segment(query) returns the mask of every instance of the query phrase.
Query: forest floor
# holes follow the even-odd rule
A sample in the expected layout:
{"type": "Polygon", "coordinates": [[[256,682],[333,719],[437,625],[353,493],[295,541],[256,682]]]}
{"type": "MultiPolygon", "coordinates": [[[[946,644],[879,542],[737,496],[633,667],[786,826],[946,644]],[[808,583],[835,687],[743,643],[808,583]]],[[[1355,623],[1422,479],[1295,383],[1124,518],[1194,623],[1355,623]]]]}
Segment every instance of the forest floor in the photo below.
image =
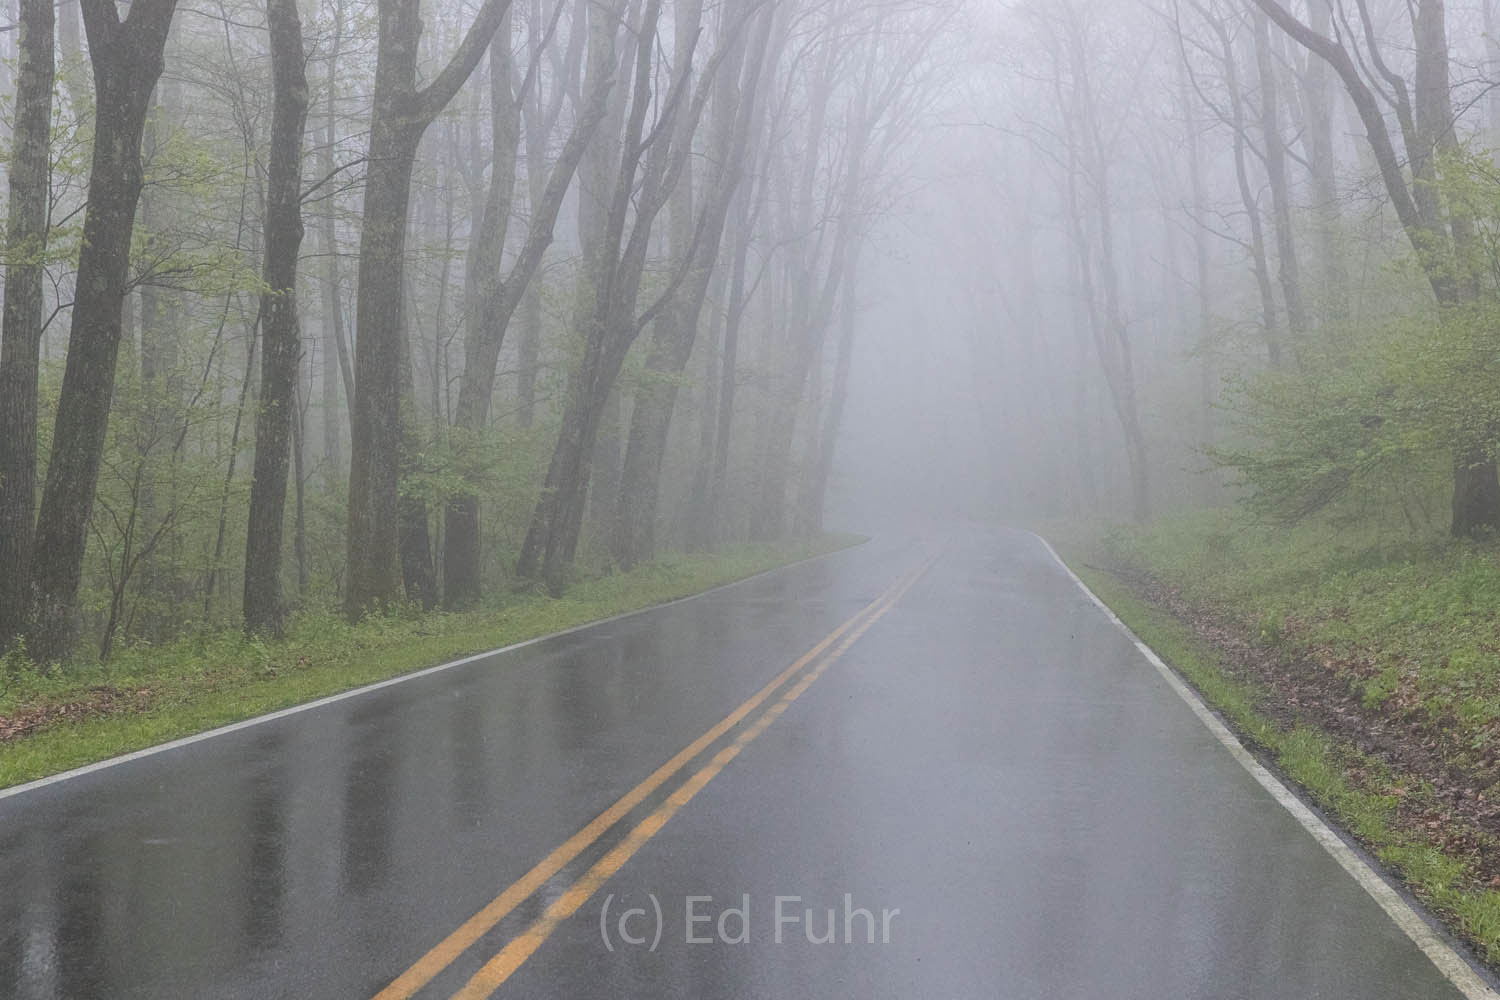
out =
{"type": "Polygon", "coordinates": [[[604,575],[577,582],[561,599],[534,592],[513,593],[487,607],[461,613],[395,614],[349,624],[333,614],[304,614],[293,621],[285,638],[274,641],[248,640],[237,630],[195,635],[157,646],[139,645],[120,650],[106,663],[85,659],[41,672],[26,664],[0,660],[0,789],[468,655],[675,600],[864,541],[853,535],[829,535],[813,541],[786,546],[740,545],[710,554],[670,554],[628,573],[604,575]]]}
{"type": "Polygon", "coordinates": [[[1249,524],[1229,512],[1173,519],[1066,546],[1070,564],[1121,618],[1195,687],[1246,741],[1342,826],[1492,966],[1500,965],[1500,546],[1356,532],[1325,524],[1289,530],[1249,524]]]}

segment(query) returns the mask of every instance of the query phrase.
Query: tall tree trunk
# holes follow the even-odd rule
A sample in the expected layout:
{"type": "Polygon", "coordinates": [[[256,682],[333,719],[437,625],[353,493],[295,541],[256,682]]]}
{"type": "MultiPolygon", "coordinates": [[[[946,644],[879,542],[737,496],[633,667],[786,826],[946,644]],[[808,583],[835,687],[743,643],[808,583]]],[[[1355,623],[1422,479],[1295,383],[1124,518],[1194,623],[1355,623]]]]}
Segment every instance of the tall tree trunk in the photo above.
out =
{"type": "MultiPolygon", "coordinates": [[[[862,161],[869,136],[863,125],[873,95],[870,87],[858,87],[854,117],[863,131],[849,136],[838,203],[820,207],[815,204],[818,167],[829,139],[825,125],[836,78],[835,50],[825,45],[809,86],[809,106],[802,157],[792,196],[783,200],[778,226],[792,243],[785,256],[784,271],[788,301],[783,320],[787,330],[788,353],[770,404],[758,458],[759,477],[751,509],[750,537],[761,542],[778,539],[785,533],[787,491],[798,415],[807,386],[811,366],[819,354],[837,296],[853,219],[853,202],[861,190],[862,161]],[[821,258],[828,223],[818,227],[816,233],[795,237],[807,219],[835,213],[835,246],[825,266],[821,258]]],[[[762,349],[773,349],[768,341],[762,349]]]]}
{"type": "Polygon", "coordinates": [[[33,656],[46,662],[62,655],[70,641],[95,485],[104,446],[115,376],[134,219],[142,185],[141,140],[150,97],[163,68],[163,55],[176,0],[137,0],[123,21],[113,0],[81,0],[95,81],[95,136],[66,363],[32,554],[32,575],[37,615],[28,645],[33,656]]]}
{"type": "MultiPolygon", "coordinates": [[[[498,251],[486,265],[477,260],[472,265],[493,267],[495,273],[482,284],[471,305],[473,327],[465,345],[465,361],[455,414],[455,426],[477,435],[486,425],[501,346],[511,318],[526,296],[532,294],[535,276],[553,239],[556,221],[573,177],[606,113],[613,85],[614,31],[606,29],[591,37],[588,95],[552,169],[542,182],[542,193],[532,201],[526,238],[509,271],[502,279],[498,251]]],[[[479,596],[480,570],[479,496],[469,493],[451,497],[444,510],[444,601],[450,606],[462,606],[479,596]]],[[[492,191],[486,212],[509,213],[512,176],[496,170],[491,185],[502,184],[499,194],[492,191]]],[[[514,155],[513,112],[502,109],[494,121],[497,148],[514,155]]],[[[503,241],[504,223],[488,236],[496,246],[503,241]]],[[[509,86],[504,87],[504,98],[510,100],[509,86]]]]}
{"type": "Polygon", "coordinates": [[[1085,281],[1084,269],[1087,259],[1083,250],[1076,245],[1077,227],[1069,225],[1068,234],[1075,247],[1067,256],[1072,342],[1072,407],[1075,430],[1072,436],[1075,483],[1073,513],[1080,517],[1094,517],[1102,512],[1099,496],[1099,464],[1095,456],[1096,435],[1089,432],[1093,407],[1091,387],[1093,381],[1089,363],[1091,355],[1097,356],[1092,343],[1093,304],[1087,300],[1092,296],[1092,286],[1085,281]]]}
{"type": "Polygon", "coordinates": [[[81,107],[88,94],[81,85],[86,59],[83,47],[80,14],[81,3],[68,3],[55,5],[57,53],[61,58],[57,74],[73,107],[81,107]]]}
{"type": "MultiPolygon", "coordinates": [[[[344,471],[342,447],[343,421],[341,410],[352,399],[353,379],[345,329],[338,242],[336,228],[336,198],[326,197],[320,220],[321,249],[324,256],[322,288],[322,363],[320,375],[324,460],[328,468],[328,484],[333,487],[342,482],[344,471]]],[[[319,169],[326,178],[334,173],[334,152],[337,140],[336,117],[337,68],[342,49],[343,20],[341,3],[335,1],[333,39],[329,53],[324,111],[323,142],[319,157],[319,169]]]]}
{"type": "Polygon", "coordinates": [[[851,251],[851,260],[844,283],[843,300],[833,382],[827,416],[818,426],[814,438],[809,473],[803,482],[794,523],[794,531],[799,537],[812,538],[822,533],[825,501],[848,392],[857,326],[856,276],[858,266],[859,248],[857,244],[851,251]]]}
{"type": "Polygon", "coordinates": [[[657,322],[646,363],[647,379],[635,395],[613,526],[612,554],[625,570],[654,556],[662,466],[680,378],[692,353],[706,296],[723,241],[728,212],[743,173],[742,164],[748,152],[757,89],[772,22],[772,10],[762,12],[748,58],[740,54],[720,67],[715,135],[709,162],[719,164],[717,176],[711,176],[699,219],[694,218],[694,194],[691,172],[685,167],[672,194],[669,211],[672,252],[678,259],[688,258],[688,274],[657,322]]]}
{"type": "Polygon", "coordinates": [[[1113,237],[1113,205],[1109,197],[1108,168],[1101,156],[1094,161],[1098,164],[1095,178],[1099,241],[1099,270],[1103,287],[1102,311],[1095,329],[1102,353],[1106,355],[1105,367],[1113,401],[1123,432],[1130,485],[1132,519],[1143,524],[1150,515],[1148,460],[1144,432],[1141,424],[1129,333],[1120,306],[1120,294],[1113,237]]]}
{"type": "MultiPolygon", "coordinates": [[[[1202,151],[1185,66],[1179,68],[1179,103],[1187,131],[1188,163],[1194,220],[1192,228],[1197,322],[1191,348],[1198,354],[1199,384],[1199,449],[1206,450],[1213,446],[1215,438],[1214,404],[1215,398],[1215,354],[1209,250],[1206,231],[1198,221],[1203,219],[1207,210],[1207,200],[1202,151]]],[[[1217,489],[1212,475],[1205,473],[1199,477],[1202,485],[1201,499],[1207,504],[1217,498],[1217,489]]]]}
{"type": "Polygon", "coordinates": [[[372,132],[360,242],[356,312],[355,391],[351,413],[353,427],[349,495],[347,612],[351,617],[391,604],[403,592],[398,547],[400,457],[403,449],[400,407],[405,238],[412,165],[417,143],[413,130],[390,121],[377,104],[377,128],[372,132]]]}
{"type": "Polygon", "coordinates": [[[1261,102],[1260,121],[1264,147],[1263,153],[1272,201],[1272,216],[1277,248],[1278,279],[1282,289],[1291,350],[1295,356],[1308,327],[1300,271],[1292,227],[1292,206],[1287,170],[1287,157],[1280,124],[1281,109],[1274,55],[1271,46],[1269,22],[1263,11],[1253,13],[1255,33],[1255,49],[1261,102]]]}
{"type": "MultiPolygon", "coordinates": [[[[624,408],[621,389],[616,385],[607,390],[600,412],[592,452],[588,459],[589,475],[588,507],[593,511],[593,521],[607,523],[619,490],[623,461],[624,408]]],[[[566,558],[571,562],[576,552],[577,538],[569,544],[574,548],[566,558]]]]}
{"type": "Polygon", "coordinates": [[[249,502],[243,600],[244,626],[247,634],[279,635],[283,627],[280,585],[283,529],[293,421],[300,421],[297,402],[301,349],[296,296],[297,271],[304,225],[301,214],[302,152],[308,106],[308,94],[301,29],[295,0],[267,0],[273,75],[273,114],[268,170],[263,279],[265,286],[260,305],[260,326],[262,341],[261,390],[256,422],[254,463],[249,502]]]}
{"type": "Polygon", "coordinates": [[[520,309],[521,333],[517,351],[517,396],[516,419],[518,428],[529,429],[535,424],[537,404],[537,384],[541,366],[541,349],[544,320],[541,283],[533,281],[528,284],[520,309]]]}
{"type": "Polygon", "coordinates": [[[343,446],[344,402],[353,396],[345,389],[352,388],[352,372],[347,346],[336,243],[330,239],[331,222],[330,218],[323,224],[321,246],[326,256],[322,285],[321,362],[319,378],[321,395],[323,456],[326,463],[328,485],[335,486],[342,482],[344,471],[343,446]]]}
{"type": "Polygon", "coordinates": [[[443,217],[444,241],[439,269],[437,301],[434,312],[434,334],[432,343],[430,392],[431,416],[434,425],[441,432],[450,419],[449,409],[448,376],[449,371],[447,330],[449,326],[448,307],[453,259],[455,222],[454,207],[454,174],[450,168],[444,176],[443,217]]]}
{"type": "Polygon", "coordinates": [[[30,562],[35,507],[38,379],[44,304],[44,256],[47,245],[50,192],[50,137],[54,60],[54,12],[52,0],[20,0],[18,84],[16,90],[5,253],[3,323],[0,327],[0,564],[7,568],[0,572],[0,653],[27,625],[30,600],[30,562]]]}
{"type": "MultiPolygon", "coordinates": [[[[1139,523],[1148,519],[1150,511],[1147,449],[1139,411],[1132,345],[1122,309],[1114,236],[1114,206],[1111,193],[1111,150],[1107,147],[1082,39],[1075,24],[1070,26],[1076,105],[1081,112],[1081,163],[1087,172],[1092,191],[1098,243],[1098,267],[1103,301],[1095,300],[1086,244],[1082,244],[1085,256],[1082,271],[1091,307],[1098,308],[1093,329],[1101,361],[1124,438],[1130,486],[1132,518],[1139,523]]],[[[1079,210],[1074,200],[1074,215],[1079,210]]]]}
{"type": "MultiPolygon", "coordinates": [[[[613,208],[618,186],[613,170],[622,169],[618,161],[638,140],[638,135],[625,135],[627,105],[641,100],[643,85],[638,71],[631,87],[621,87],[610,96],[600,138],[590,144],[578,166],[579,181],[577,227],[582,256],[573,325],[584,336],[584,354],[568,372],[561,425],[539,499],[517,563],[517,574],[528,578],[564,562],[558,554],[563,521],[579,490],[586,489],[587,469],[581,469],[593,450],[592,409],[603,403],[591,399],[605,332],[599,313],[607,299],[611,273],[623,235],[623,213],[615,231],[613,208]]],[[[590,5],[588,11],[591,45],[597,31],[624,31],[627,39],[631,38],[622,4],[610,18],[606,8],[590,5]]],[[[643,18],[653,36],[660,11],[660,0],[647,0],[643,18]]],[[[619,58],[622,67],[649,56],[629,41],[619,58]]],[[[633,180],[638,168],[638,152],[626,162],[633,180]]],[[[561,590],[561,572],[548,581],[555,593],[561,590]]],[[[636,127],[633,110],[629,124],[636,127]]],[[[578,497],[581,520],[582,497],[578,497]]]]}
{"type": "Polygon", "coordinates": [[[751,537],[758,541],[772,541],[783,537],[787,529],[787,497],[798,418],[814,364],[821,357],[828,330],[858,239],[858,200],[863,191],[863,161],[869,134],[863,130],[852,138],[839,219],[826,273],[820,279],[816,294],[812,294],[811,276],[802,279],[806,290],[792,297],[798,304],[791,311],[791,348],[780,400],[773,405],[762,458],[759,488],[751,518],[751,537]]]}
{"type": "MultiPolygon", "coordinates": [[[[1308,59],[1300,76],[1305,110],[1303,132],[1309,170],[1322,289],[1322,319],[1325,324],[1341,324],[1349,318],[1348,275],[1340,240],[1340,213],[1333,125],[1333,97],[1326,61],[1315,56],[1308,59]]],[[[1310,23],[1321,32],[1332,22],[1331,0],[1309,0],[1310,23]]],[[[1500,91],[1494,91],[1491,100],[1500,99],[1500,91]]]]}
{"type": "MultiPolygon", "coordinates": [[[[512,90],[513,63],[508,30],[498,33],[490,48],[491,172],[479,226],[469,249],[465,265],[466,305],[465,361],[460,387],[456,424],[473,435],[482,433],[487,422],[497,365],[509,317],[501,317],[490,311],[504,278],[502,263],[515,189],[517,157],[520,140],[520,109],[512,90]]],[[[477,598],[480,590],[481,556],[478,534],[479,496],[468,494],[450,499],[445,510],[444,600],[448,607],[463,607],[477,598]]]]}
{"type": "MultiPolygon", "coordinates": [[[[540,573],[551,591],[560,593],[566,571],[576,553],[589,486],[590,465],[605,408],[631,344],[642,328],[675,293],[687,270],[679,267],[659,299],[639,317],[636,312],[652,227],[687,158],[691,143],[679,142],[674,119],[659,120],[648,138],[645,133],[647,111],[659,100],[665,114],[688,114],[696,127],[719,59],[731,44],[741,24],[730,26],[713,58],[707,59],[698,90],[693,90],[691,67],[695,43],[672,52],[671,84],[665,97],[651,95],[656,53],[649,43],[637,46],[634,86],[618,170],[613,179],[603,237],[596,254],[586,254],[585,270],[588,294],[579,331],[584,342],[580,363],[570,376],[562,429],[517,566],[522,576],[540,573]]],[[[639,38],[653,39],[661,9],[661,0],[646,0],[639,38]]]]}
{"type": "Polygon", "coordinates": [[[617,378],[625,353],[618,349],[619,336],[590,338],[594,346],[570,377],[561,430],[544,482],[544,489],[518,563],[518,572],[525,577],[539,574],[554,596],[563,593],[565,573],[576,553],[590,482],[592,459],[611,392],[609,388],[617,378]],[[605,341],[615,341],[615,350],[605,351],[605,341]]]}
{"type": "Polygon", "coordinates": [[[309,581],[306,548],[305,485],[306,484],[305,465],[306,424],[304,398],[307,391],[299,379],[292,423],[293,441],[293,483],[295,500],[293,548],[296,568],[297,590],[299,600],[305,597],[309,581]]]}
{"type": "Polygon", "coordinates": [[[708,487],[708,493],[702,518],[706,545],[712,548],[723,536],[723,507],[728,484],[728,470],[736,393],[740,333],[746,308],[746,274],[751,236],[748,220],[748,199],[741,199],[741,208],[737,209],[735,250],[725,311],[725,325],[720,363],[718,405],[715,421],[714,463],[708,487]]]}
{"type": "MultiPolygon", "coordinates": [[[[1496,78],[1495,74],[1500,68],[1500,38],[1497,34],[1495,15],[1496,0],[1482,0],[1481,5],[1483,30],[1485,39],[1486,74],[1492,81],[1496,78]]],[[[1489,141],[1493,147],[1500,138],[1500,89],[1492,86],[1488,92],[1486,121],[1485,125],[1489,133],[1489,141]]],[[[1317,4],[1326,6],[1329,0],[1313,0],[1317,4]]]]}
{"type": "MultiPolygon", "coordinates": [[[[1417,54],[1414,84],[1414,119],[1421,146],[1435,162],[1428,174],[1442,176],[1441,158],[1458,152],[1450,83],[1449,48],[1442,0],[1425,0],[1419,5],[1414,25],[1417,54]]],[[[1500,465],[1494,456],[1497,428],[1494,416],[1482,431],[1462,430],[1454,448],[1454,487],[1450,532],[1463,537],[1487,535],[1500,528],[1500,465]]],[[[1455,304],[1438,303],[1441,311],[1462,310],[1483,295],[1473,219],[1460,207],[1448,204],[1446,218],[1453,258],[1451,267],[1455,274],[1455,304]]],[[[1488,354],[1476,351],[1475,366],[1488,363],[1488,354]]]]}
{"type": "MultiPolygon", "coordinates": [[[[398,544],[403,592],[407,601],[430,611],[437,601],[437,582],[433,562],[429,513],[425,496],[401,491],[398,502],[398,544]]],[[[403,479],[418,471],[416,462],[421,450],[421,431],[415,416],[416,392],[412,359],[411,324],[403,319],[401,330],[400,386],[402,418],[401,423],[400,473],[403,479]]]]}
{"type": "MultiPolygon", "coordinates": [[[[691,160],[684,167],[669,196],[667,207],[667,249],[672,259],[693,270],[656,320],[646,360],[646,376],[634,395],[627,444],[621,464],[617,427],[602,443],[611,445],[610,462],[602,463],[596,487],[597,509],[608,510],[609,545],[614,562],[627,571],[653,551],[657,493],[668,428],[676,394],[676,378],[685,368],[696,332],[697,313],[703,299],[698,294],[696,305],[691,301],[699,287],[706,289],[708,273],[702,271],[701,254],[694,254],[694,172],[691,160]],[[611,482],[617,467],[618,480],[611,482]]],[[[673,45],[692,44],[686,33],[695,32],[702,15],[702,0],[683,0],[673,45]]],[[[692,144],[692,126],[683,115],[678,117],[676,142],[692,144]]],[[[733,98],[729,88],[721,84],[719,94],[733,98]]],[[[614,407],[616,417],[619,411],[618,390],[614,407]]],[[[721,106],[719,115],[734,113],[721,106]]],[[[722,152],[712,158],[724,163],[722,152]]],[[[714,237],[713,253],[717,251],[717,233],[714,237]]]]}
{"type": "MultiPolygon", "coordinates": [[[[142,399],[137,415],[136,442],[139,462],[146,463],[154,445],[165,435],[167,425],[176,418],[176,395],[181,380],[176,376],[178,339],[176,298],[153,277],[149,276],[139,286],[139,365],[142,399]]],[[[148,115],[143,131],[143,160],[150,163],[169,140],[176,88],[165,83],[158,88],[154,111],[148,115]]],[[[163,199],[147,186],[140,197],[137,238],[149,255],[166,227],[163,199]]],[[[136,495],[135,520],[144,527],[154,522],[157,499],[152,477],[143,477],[136,495]]],[[[122,320],[122,341],[129,346],[133,341],[129,312],[130,299],[127,295],[122,320]]],[[[141,575],[141,590],[150,593],[158,585],[149,562],[141,575]]]]}
{"type": "Polygon", "coordinates": [[[399,547],[401,514],[399,481],[402,458],[401,375],[405,240],[414,161],[421,136],[474,70],[508,8],[508,0],[486,0],[451,60],[426,88],[416,90],[417,42],[420,31],[419,0],[381,0],[373,111],[361,233],[356,314],[355,386],[348,519],[348,584],[345,595],[345,611],[351,618],[394,603],[403,592],[399,547]]]}
{"type": "MultiPolygon", "coordinates": [[[[575,15],[563,66],[554,81],[550,99],[546,98],[540,85],[534,82],[530,94],[522,95],[528,207],[533,219],[546,214],[548,175],[546,163],[547,141],[555,129],[564,99],[570,91],[569,83],[581,70],[584,47],[582,38],[587,35],[586,18],[581,9],[575,15]]],[[[528,278],[519,308],[521,329],[517,365],[517,425],[523,429],[531,427],[535,418],[537,383],[541,350],[543,315],[541,286],[528,278]]],[[[540,58],[544,40],[540,0],[531,0],[527,42],[535,58],[540,58]]],[[[590,36],[590,45],[599,40],[590,36]]],[[[613,52],[613,37],[610,33],[609,38],[613,52]]],[[[612,57],[606,67],[612,70],[612,57]]]]}
{"type": "Polygon", "coordinates": [[[1240,83],[1237,57],[1231,36],[1223,25],[1215,23],[1214,27],[1220,40],[1226,86],[1229,91],[1229,123],[1232,133],[1232,149],[1235,179],[1250,231],[1249,251],[1261,308],[1263,334],[1265,338],[1268,364],[1274,369],[1282,367],[1284,359],[1276,304],[1260,206],[1251,183],[1248,161],[1249,146],[1247,117],[1240,83]]]}
{"type": "Polygon", "coordinates": [[[717,461],[716,430],[722,374],[723,339],[729,268],[721,262],[712,279],[705,307],[708,311],[708,327],[703,360],[701,402],[699,407],[697,457],[693,467],[689,497],[685,545],[689,551],[707,551],[713,548],[713,525],[709,515],[709,506],[712,483],[712,471],[717,461]]]}

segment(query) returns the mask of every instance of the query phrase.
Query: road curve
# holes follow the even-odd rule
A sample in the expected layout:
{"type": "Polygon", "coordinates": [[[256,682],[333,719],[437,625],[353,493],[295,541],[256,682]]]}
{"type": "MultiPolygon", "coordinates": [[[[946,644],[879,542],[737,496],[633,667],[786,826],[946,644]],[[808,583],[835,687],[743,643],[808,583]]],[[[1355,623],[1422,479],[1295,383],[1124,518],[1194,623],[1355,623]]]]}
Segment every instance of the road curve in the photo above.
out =
{"type": "Polygon", "coordinates": [[[939,538],[877,542],[726,589],[0,799],[0,998],[480,996],[574,998],[1000,997],[1453,999],[1463,995],[1316,840],[1245,770],[1032,535],[976,530],[939,538]]]}

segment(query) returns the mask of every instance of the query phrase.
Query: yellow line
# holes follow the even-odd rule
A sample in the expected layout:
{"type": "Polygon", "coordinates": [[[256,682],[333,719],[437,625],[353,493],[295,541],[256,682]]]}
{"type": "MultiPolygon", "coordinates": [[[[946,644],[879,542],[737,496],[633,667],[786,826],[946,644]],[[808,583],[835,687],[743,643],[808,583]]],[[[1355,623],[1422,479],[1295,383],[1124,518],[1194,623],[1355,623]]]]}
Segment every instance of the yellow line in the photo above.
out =
{"type": "Polygon", "coordinates": [[[774,692],[863,619],[877,610],[900,588],[906,577],[900,578],[870,604],[855,614],[704,734],[691,743],[556,849],[438,944],[375,996],[375,1000],[407,1000],[502,920],[509,913],[603,835],[610,828],[712,744],[751,713],[774,692]]]}
{"type": "Polygon", "coordinates": [[[880,607],[861,622],[832,652],[781,695],[779,699],[670,796],[547,908],[543,916],[510,942],[469,980],[452,1000],[484,1000],[517,971],[560,924],[571,916],[685,805],[733,759],[778,718],[835,661],[904,595],[932,565],[933,559],[904,576],[893,594],[889,592],[880,607]]]}

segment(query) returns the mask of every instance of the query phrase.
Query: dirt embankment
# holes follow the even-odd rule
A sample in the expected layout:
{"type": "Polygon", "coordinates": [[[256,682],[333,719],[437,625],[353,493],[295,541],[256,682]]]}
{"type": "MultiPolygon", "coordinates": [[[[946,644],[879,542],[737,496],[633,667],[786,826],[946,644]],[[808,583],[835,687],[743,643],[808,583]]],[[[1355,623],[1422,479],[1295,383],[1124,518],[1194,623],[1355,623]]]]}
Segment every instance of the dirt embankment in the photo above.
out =
{"type": "Polygon", "coordinates": [[[9,714],[0,714],[0,744],[20,739],[59,724],[80,721],[90,718],[141,711],[150,705],[153,693],[150,688],[126,689],[102,685],[90,689],[80,698],[19,709],[9,714]]]}

